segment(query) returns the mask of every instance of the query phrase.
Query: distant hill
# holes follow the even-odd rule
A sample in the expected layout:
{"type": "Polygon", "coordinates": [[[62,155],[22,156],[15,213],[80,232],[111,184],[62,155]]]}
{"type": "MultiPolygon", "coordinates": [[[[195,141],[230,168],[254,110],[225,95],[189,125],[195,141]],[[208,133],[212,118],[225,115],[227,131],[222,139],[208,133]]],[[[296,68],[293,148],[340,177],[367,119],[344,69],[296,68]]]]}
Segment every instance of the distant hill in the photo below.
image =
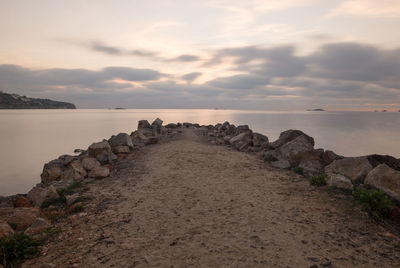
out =
{"type": "Polygon", "coordinates": [[[16,94],[10,94],[0,91],[0,109],[76,109],[75,105],[71,103],[56,101],[48,99],[30,98],[25,96],[21,96],[16,94]]]}

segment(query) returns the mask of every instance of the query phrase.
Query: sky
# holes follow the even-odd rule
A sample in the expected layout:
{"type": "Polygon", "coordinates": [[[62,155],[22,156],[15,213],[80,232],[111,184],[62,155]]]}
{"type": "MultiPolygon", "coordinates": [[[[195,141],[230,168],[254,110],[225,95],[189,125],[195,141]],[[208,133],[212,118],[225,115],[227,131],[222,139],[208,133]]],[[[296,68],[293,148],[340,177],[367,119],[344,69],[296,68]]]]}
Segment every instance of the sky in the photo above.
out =
{"type": "Polygon", "coordinates": [[[73,0],[65,1],[43,0],[0,0],[0,91],[23,95],[72,102],[79,108],[206,108],[280,110],[302,110],[312,108],[322,108],[328,110],[384,110],[397,111],[400,107],[400,0],[251,0],[144,0],[73,0]]]}

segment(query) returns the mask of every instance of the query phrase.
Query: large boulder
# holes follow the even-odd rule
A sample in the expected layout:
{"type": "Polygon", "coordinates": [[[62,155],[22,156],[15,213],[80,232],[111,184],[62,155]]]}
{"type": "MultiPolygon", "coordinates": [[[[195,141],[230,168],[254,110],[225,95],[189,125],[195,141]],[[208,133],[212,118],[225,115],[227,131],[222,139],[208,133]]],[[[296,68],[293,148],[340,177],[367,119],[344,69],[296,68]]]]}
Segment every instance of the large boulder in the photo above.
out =
{"type": "Polygon", "coordinates": [[[240,125],[236,127],[236,135],[243,133],[251,131],[250,130],[250,129],[248,125],[240,125]]]}
{"type": "Polygon", "coordinates": [[[291,166],[288,160],[286,159],[282,159],[275,161],[271,162],[271,165],[274,167],[282,169],[289,169],[291,166]]]}
{"type": "Polygon", "coordinates": [[[51,223],[46,219],[45,218],[37,217],[32,223],[30,227],[26,229],[24,233],[31,235],[39,233],[44,231],[48,228],[51,227],[51,223]]]}
{"type": "Polygon", "coordinates": [[[96,158],[91,157],[87,157],[82,160],[82,165],[85,170],[90,171],[100,166],[100,162],[98,162],[96,158]]]}
{"type": "Polygon", "coordinates": [[[268,150],[263,153],[263,157],[264,161],[268,162],[272,161],[276,161],[281,158],[281,156],[278,150],[268,150]]]}
{"type": "Polygon", "coordinates": [[[327,175],[327,185],[343,189],[353,190],[354,188],[353,184],[352,184],[351,180],[344,176],[339,174],[329,173],[327,175]]]}
{"type": "Polygon", "coordinates": [[[159,142],[159,138],[157,137],[148,137],[144,142],[145,145],[157,144],[159,142]]]}
{"type": "Polygon", "coordinates": [[[366,157],[348,157],[333,161],[331,164],[325,167],[325,173],[331,173],[344,175],[350,179],[354,182],[358,183],[362,183],[367,175],[372,169],[371,165],[366,157]]]}
{"type": "Polygon", "coordinates": [[[66,168],[63,161],[59,159],[55,159],[45,164],[41,175],[41,182],[45,184],[47,184],[60,179],[61,175],[66,168]]]}
{"type": "Polygon", "coordinates": [[[306,176],[310,176],[323,173],[324,169],[324,165],[321,159],[316,151],[306,151],[308,152],[303,152],[298,154],[291,159],[290,160],[292,168],[293,167],[297,167],[295,166],[302,168],[304,173],[306,176]],[[292,163],[293,159],[296,159],[296,163],[292,163]]]}
{"type": "Polygon", "coordinates": [[[267,148],[269,143],[268,137],[262,134],[258,133],[254,132],[256,133],[253,133],[253,146],[256,147],[267,148]]]}
{"type": "Polygon", "coordinates": [[[0,238],[4,236],[6,236],[14,234],[14,231],[6,221],[2,220],[0,220],[0,238]]]}
{"type": "Polygon", "coordinates": [[[91,178],[99,178],[97,179],[108,177],[110,175],[110,171],[109,168],[102,166],[103,167],[98,167],[90,171],[88,175],[91,178]]]}
{"type": "Polygon", "coordinates": [[[12,197],[8,196],[4,197],[6,196],[0,196],[0,208],[5,207],[13,207],[13,202],[12,197]]]}
{"type": "Polygon", "coordinates": [[[314,139],[303,132],[299,130],[288,130],[281,133],[280,134],[279,139],[271,143],[270,142],[271,147],[276,148],[278,148],[287,143],[295,139],[300,136],[304,136],[308,139],[310,144],[313,146],[315,145],[314,140],[314,139]]]}
{"type": "Polygon", "coordinates": [[[41,207],[44,202],[48,202],[58,198],[59,196],[56,189],[53,185],[51,185],[47,187],[36,186],[29,191],[27,196],[29,200],[33,203],[33,205],[37,207],[41,207]]]}
{"type": "Polygon", "coordinates": [[[314,150],[313,145],[314,147],[314,143],[312,139],[311,141],[308,136],[304,135],[301,135],[296,138],[286,143],[279,148],[279,151],[283,158],[289,159],[296,155],[300,153],[309,152],[314,150]]]}
{"type": "Polygon", "coordinates": [[[248,146],[252,146],[252,140],[253,136],[251,131],[247,131],[235,136],[229,140],[229,144],[231,145],[238,150],[242,151],[247,150],[248,146]]]}
{"type": "Polygon", "coordinates": [[[163,122],[161,119],[157,118],[153,121],[152,125],[157,125],[155,126],[161,127],[163,122]]]}
{"type": "Polygon", "coordinates": [[[114,149],[114,147],[121,146],[128,146],[129,148],[133,148],[133,145],[131,137],[128,134],[124,133],[120,133],[116,136],[113,135],[108,141],[111,147],[114,149]]]}
{"type": "Polygon", "coordinates": [[[147,138],[146,135],[143,134],[142,131],[138,131],[140,130],[132,132],[130,136],[131,136],[132,142],[136,144],[140,144],[144,142],[147,138]]]}
{"type": "Polygon", "coordinates": [[[83,167],[81,162],[77,160],[72,162],[68,165],[68,168],[64,171],[62,173],[60,177],[60,180],[66,181],[69,180],[78,181],[82,181],[86,176],[87,175],[86,171],[83,167]]]}
{"type": "Polygon", "coordinates": [[[400,171],[395,170],[391,168],[385,164],[381,164],[376,167],[370,172],[368,174],[364,182],[365,183],[373,186],[383,191],[390,196],[399,202],[400,202],[400,171]]]}
{"type": "Polygon", "coordinates": [[[14,207],[32,207],[32,205],[28,198],[24,197],[26,196],[20,195],[16,195],[13,199],[13,203],[14,207]]]}
{"type": "Polygon", "coordinates": [[[321,157],[324,164],[324,165],[328,165],[332,163],[332,162],[336,160],[343,159],[344,157],[337,154],[330,150],[325,150],[327,151],[324,151],[321,157]]]}
{"type": "Polygon", "coordinates": [[[147,128],[151,128],[151,127],[150,123],[146,120],[141,120],[138,122],[138,126],[137,128],[138,130],[147,128]]]}
{"type": "Polygon", "coordinates": [[[113,152],[116,154],[128,154],[130,152],[130,148],[127,146],[115,146],[117,147],[113,147],[113,152]]]}
{"type": "Polygon", "coordinates": [[[375,154],[371,155],[368,155],[367,158],[370,163],[374,168],[381,164],[385,164],[391,168],[396,170],[399,171],[400,171],[400,160],[388,155],[380,155],[375,154]]]}
{"type": "Polygon", "coordinates": [[[116,158],[114,154],[112,152],[110,144],[106,141],[104,139],[104,141],[91,144],[88,149],[89,156],[95,157],[101,164],[106,164],[110,163],[116,158]]]}
{"type": "Polygon", "coordinates": [[[2,220],[10,224],[15,224],[16,226],[16,231],[23,231],[30,227],[35,220],[40,214],[40,210],[41,209],[32,207],[30,208],[23,207],[19,208],[0,208],[0,220],[2,220]]]}

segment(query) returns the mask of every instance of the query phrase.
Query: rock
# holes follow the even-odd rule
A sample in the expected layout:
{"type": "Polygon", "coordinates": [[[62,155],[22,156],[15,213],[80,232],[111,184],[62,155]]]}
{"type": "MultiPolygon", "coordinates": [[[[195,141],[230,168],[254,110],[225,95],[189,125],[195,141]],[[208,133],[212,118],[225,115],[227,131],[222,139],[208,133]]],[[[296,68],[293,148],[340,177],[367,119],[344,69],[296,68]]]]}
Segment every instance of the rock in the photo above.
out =
{"type": "Polygon", "coordinates": [[[264,161],[270,162],[271,161],[277,161],[280,157],[281,159],[281,157],[278,150],[269,150],[265,152],[264,151],[263,157],[264,161]]]}
{"type": "Polygon", "coordinates": [[[234,126],[236,125],[229,125],[229,126],[225,131],[225,135],[234,136],[237,131],[236,127],[234,126]]]}
{"type": "Polygon", "coordinates": [[[364,182],[365,183],[373,186],[383,191],[390,196],[399,202],[400,202],[400,171],[391,168],[385,164],[381,164],[376,167],[370,172],[368,174],[364,182]]]}
{"type": "Polygon", "coordinates": [[[145,128],[137,130],[137,132],[141,133],[142,135],[146,137],[155,136],[157,131],[157,129],[152,127],[148,128],[145,128]]]}
{"type": "Polygon", "coordinates": [[[23,231],[30,227],[35,220],[39,215],[40,213],[40,209],[38,208],[30,207],[32,208],[21,207],[19,208],[0,208],[0,220],[7,221],[10,225],[11,223],[16,225],[16,231],[23,231]]]}
{"type": "Polygon", "coordinates": [[[294,139],[286,143],[279,148],[279,151],[283,158],[289,159],[296,155],[300,153],[309,152],[314,150],[313,145],[314,147],[313,139],[311,143],[311,141],[308,136],[304,135],[299,135],[301,136],[298,136],[294,139]]]}
{"type": "Polygon", "coordinates": [[[108,141],[111,147],[113,148],[119,146],[128,146],[129,148],[133,148],[133,145],[131,137],[128,134],[124,133],[120,133],[116,136],[113,135],[108,141]]]}
{"type": "Polygon", "coordinates": [[[339,188],[353,190],[354,188],[353,184],[352,184],[351,180],[340,174],[328,173],[327,176],[327,185],[330,186],[338,187],[339,188]]]}
{"type": "Polygon", "coordinates": [[[24,196],[20,195],[18,195],[13,198],[13,203],[14,207],[32,207],[32,205],[29,200],[29,199],[24,196]]]}
{"type": "Polygon", "coordinates": [[[327,150],[323,153],[322,158],[324,165],[328,165],[332,163],[332,162],[336,160],[342,159],[345,157],[338,155],[332,151],[328,150],[327,150]]]}
{"type": "MultiPolygon", "coordinates": [[[[301,158],[297,166],[303,169],[305,175],[308,176],[312,176],[314,175],[323,173],[324,169],[324,166],[321,160],[318,156],[317,154],[309,153],[311,152],[307,152],[302,154],[301,153],[301,158]]],[[[294,166],[292,165],[292,167],[296,167],[294,166]]]]}
{"type": "Polygon", "coordinates": [[[236,129],[236,135],[238,135],[245,132],[249,132],[250,130],[249,126],[247,125],[239,125],[236,129]]]}
{"type": "Polygon", "coordinates": [[[185,128],[188,128],[193,126],[193,124],[188,122],[183,122],[182,126],[185,128]]]}
{"type": "Polygon", "coordinates": [[[372,169],[371,165],[366,157],[348,157],[333,161],[331,164],[325,167],[325,173],[329,173],[340,174],[345,176],[350,179],[354,182],[358,183],[362,183],[367,175],[372,169]]]}
{"type": "Polygon", "coordinates": [[[249,131],[247,131],[233,137],[229,140],[229,143],[234,146],[237,143],[241,141],[251,141],[253,136],[252,137],[252,133],[249,131]]]}
{"type": "Polygon", "coordinates": [[[143,143],[146,145],[157,144],[159,142],[159,138],[157,137],[150,137],[143,143]]]}
{"type": "Polygon", "coordinates": [[[269,143],[268,137],[259,133],[253,133],[253,146],[256,147],[267,148],[269,143]]]}
{"type": "Polygon", "coordinates": [[[117,147],[113,147],[113,152],[116,154],[126,154],[130,152],[130,148],[127,146],[115,146],[117,147]]]}
{"type": "Polygon", "coordinates": [[[0,238],[4,236],[6,236],[14,234],[15,232],[8,223],[3,220],[0,220],[0,238]]]}
{"type": "Polygon", "coordinates": [[[33,222],[31,226],[25,230],[24,234],[25,233],[29,235],[36,234],[42,232],[48,228],[51,227],[51,223],[46,219],[39,217],[37,217],[33,222]]]}
{"type": "Polygon", "coordinates": [[[138,122],[138,126],[137,128],[138,130],[142,129],[151,128],[151,127],[150,123],[146,120],[141,120],[138,122]]]}
{"type": "Polygon", "coordinates": [[[173,129],[178,127],[177,124],[173,123],[169,123],[171,124],[168,124],[164,127],[168,128],[173,129]]]}
{"type": "Polygon", "coordinates": [[[218,138],[215,140],[215,144],[218,145],[225,145],[225,142],[223,138],[218,138]]]}
{"type": "Polygon", "coordinates": [[[74,194],[66,196],[66,202],[67,206],[71,206],[80,195],[80,193],[74,193],[74,194]]]}
{"type": "Polygon", "coordinates": [[[141,131],[135,131],[131,133],[131,136],[130,134],[133,143],[140,143],[144,142],[147,138],[141,131]]]}
{"type": "Polygon", "coordinates": [[[400,171],[400,160],[388,155],[380,155],[374,154],[372,155],[368,155],[367,158],[370,163],[372,166],[374,168],[381,164],[385,164],[391,168],[396,170],[399,171],[400,171]]]}
{"type": "Polygon", "coordinates": [[[282,169],[289,169],[291,166],[288,160],[284,159],[282,159],[280,160],[271,162],[271,165],[274,167],[282,169]]]}
{"type": "Polygon", "coordinates": [[[62,165],[65,166],[69,165],[72,162],[79,159],[78,158],[77,156],[66,155],[62,155],[60,156],[59,156],[58,160],[60,160],[62,165]]]}
{"type": "Polygon", "coordinates": [[[280,134],[279,139],[269,144],[274,148],[278,148],[287,143],[297,138],[298,137],[303,135],[304,136],[309,140],[309,143],[313,146],[315,145],[314,140],[314,139],[303,132],[299,130],[288,130],[281,133],[280,134]]]}
{"type": "Polygon", "coordinates": [[[66,168],[64,164],[65,161],[63,161],[59,159],[55,159],[45,164],[41,175],[41,181],[43,184],[47,184],[51,182],[55,181],[59,179],[62,173],[66,168]]]}
{"type": "Polygon", "coordinates": [[[100,162],[98,162],[96,158],[91,157],[87,157],[82,160],[82,165],[85,170],[90,171],[100,166],[100,162]]]}
{"type": "Polygon", "coordinates": [[[115,157],[112,152],[110,144],[106,141],[101,141],[103,142],[99,142],[91,144],[88,149],[89,156],[95,157],[101,164],[104,164],[111,163],[114,158],[115,160],[115,157]]]}
{"type": "Polygon", "coordinates": [[[0,197],[0,208],[5,207],[13,207],[13,204],[12,197],[8,196],[7,197],[1,196],[0,197]]]}
{"type": "MultiPolygon", "coordinates": [[[[79,161],[72,161],[69,166],[73,171],[73,179],[74,181],[83,180],[86,175],[87,175],[86,171],[83,166],[81,162],[79,161]]],[[[62,175],[61,178],[63,177],[62,175]]]]}
{"type": "Polygon", "coordinates": [[[82,149],[74,149],[74,151],[72,152],[79,154],[77,153],[82,153],[86,151],[82,149]]]}
{"type": "Polygon", "coordinates": [[[110,172],[109,168],[102,166],[94,169],[89,172],[88,176],[92,178],[104,178],[108,176],[109,176],[110,172]]]}
{"type": "Polygon", "coordinates": [[[161,127],[163,122],[161,119],[158,118],[154,120],[152,124],[153,125],[157,125],[155,126],[161,127]]]}
{"type": "Polygon", "coordinates": [[[58,198],[59,194],[57,193],[56,188],[52,185],[51,185],[47,187],[36,186],[29,191],[27,196],[29,200],[33,203],[33,205],[37,207],[41,207],[43,203],[47,201],[47,202],[58,198]]]}

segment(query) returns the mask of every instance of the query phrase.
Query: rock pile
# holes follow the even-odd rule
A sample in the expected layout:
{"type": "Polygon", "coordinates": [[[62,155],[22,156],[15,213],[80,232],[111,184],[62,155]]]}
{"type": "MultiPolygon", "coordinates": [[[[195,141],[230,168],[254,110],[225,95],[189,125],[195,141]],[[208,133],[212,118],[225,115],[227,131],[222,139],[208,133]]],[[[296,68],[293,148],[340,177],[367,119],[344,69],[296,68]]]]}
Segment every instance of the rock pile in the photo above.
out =
{"type": "MultiPolygon", "coordinates": [[[[262,158],[272,166],[277,168],[286,169],[301,169],[307,177],[320,174],[326,174],[327,185],[345,189],[353,190],[355,185],[367,184],[381,190],[398,202],[400,202],[400,159],[385,155],[372,155],[356,157],[346,157],[335,154],[333,151],[314,148],[315,144],[314,139],[300,130],[289,130],[282,132],[276,141],[270,142],[267,136],[253,132],[247,125],[237,126],[224,122],[226,123],[199,127],[205,137],[206,135],[210,142],[217,145],[226,145],[240,151],[260,154],[262,158]]],[[[191,123],[190,127],[196,127],[191,123]]]]}
{"type": "Polygon", "coordinates": [[[34,187],[26,195],[18,195],[6,197],[0,197],[0,237],[14,233],[16,231],[24,231],[25,233],[34,234],[42,231],[46,228],[50,226],[50,222],[43,217],[47,209],[43,207],[60,201],[71,207],[78,196],[74,194],[70,196],[64,196],[63,191],[75,183],[93,179],[101,179],[110,176],[114,163],[118,158],[135,151],[139,147],[158,143],[183,131],[179,129],[183,124],[170,124],[167,126],[163,126],[163,121],[158,118],[151,124],[146,120],[139,121],[137,131],[132,132],[131,135],[124,133],[113,135],[110,139],[92,143],[87,150],[74,150],[80,155],[63,155],[45,164],[41,176],[41,182],[34,187]]]}

